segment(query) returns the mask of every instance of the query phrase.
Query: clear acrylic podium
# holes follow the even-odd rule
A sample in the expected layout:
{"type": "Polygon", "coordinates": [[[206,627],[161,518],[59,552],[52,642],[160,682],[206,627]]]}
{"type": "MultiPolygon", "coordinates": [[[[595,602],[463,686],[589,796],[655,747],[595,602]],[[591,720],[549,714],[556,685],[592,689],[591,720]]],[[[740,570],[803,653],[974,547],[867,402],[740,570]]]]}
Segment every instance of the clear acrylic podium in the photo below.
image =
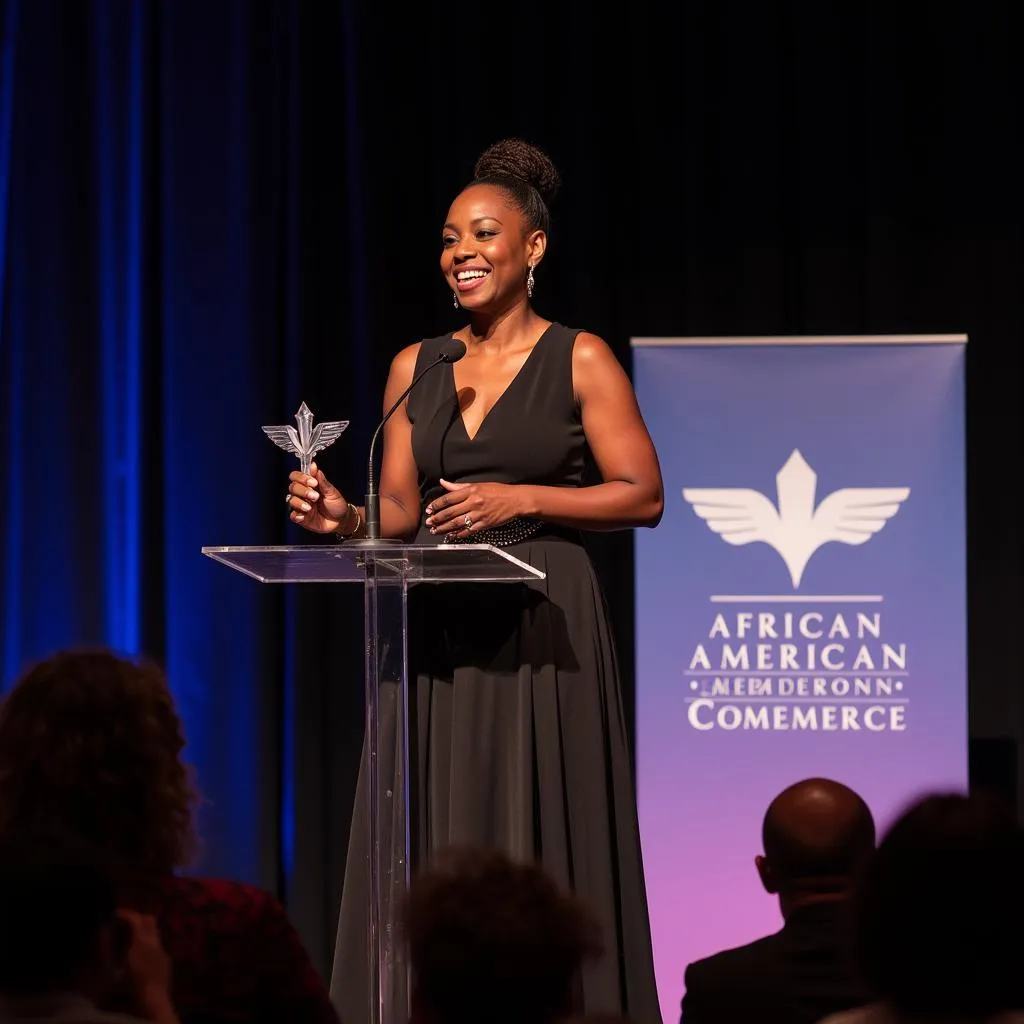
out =
{"type": "Polygon", "coordinates": [[[368,773],[369,870],[371,898],[369,910],[368,953],[370,1004],[367,1010],[367,1024],[407,1024],[410,1012],[409,969],[399,930],[398,914],[410,877],[410,779],[408,722],[407,599],[409,587],[418,583],[505,583],[545,578],[543,573],[496,547],[481,544],[411,545],[365,542],[356,545],[332,544],[262,547],[203,547],[202,553],[262,583],[361,583],[364,587],[365,687],[365,756],[368,773]]]}

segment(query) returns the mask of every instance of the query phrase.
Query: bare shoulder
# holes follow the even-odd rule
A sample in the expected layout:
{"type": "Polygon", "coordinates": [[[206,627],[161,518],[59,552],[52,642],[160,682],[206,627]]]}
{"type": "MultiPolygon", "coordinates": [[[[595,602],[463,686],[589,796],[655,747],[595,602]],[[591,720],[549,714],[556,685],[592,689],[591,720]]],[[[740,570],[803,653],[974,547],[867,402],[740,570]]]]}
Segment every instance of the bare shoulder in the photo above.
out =
{"type": "Polygon", "coordinates": [[[393,373],[403,374],[411,376],[414,371],[416,363],[422,343],[418,341],[407,346],[400,350],[392,359],[391,369],[393,373]]]}
{"type": "Polygon", "coordinates": [[[617,361],[612,350],[605,340],[596,334],[582,331],[576,335],[573,351],[573,362],[583,366],[591,366],[602,361],[617,361]]]}
{"type": "Polygon", "coordinates": [[[575,392],[581,398],[608,387],[620,389],[627,380],[625,371],[608,343],[598,335],[587,332],[581,332],[576,336],[572,357],[572,369],[575,392]]]}
{"type": "Polygon", "coordinates": [[[422,342],[416,342],[403,348],[393,357],[388,375],[387,390],[388,394],[397,393],[405,389],[411,382],[414,376],[417,360],[422,342]]]}

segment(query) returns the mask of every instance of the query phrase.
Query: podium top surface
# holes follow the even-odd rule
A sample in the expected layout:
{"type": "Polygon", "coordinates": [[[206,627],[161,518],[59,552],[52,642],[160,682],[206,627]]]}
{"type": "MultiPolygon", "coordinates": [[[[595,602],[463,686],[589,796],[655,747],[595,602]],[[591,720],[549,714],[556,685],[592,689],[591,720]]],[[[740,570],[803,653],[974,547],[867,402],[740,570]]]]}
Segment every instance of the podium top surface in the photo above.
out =
{"type": "Polygon", "coordinates": [[[362,542],[351,546],[343,543],[252,547],[210,546],[201,548],[203,554],[263,583],[366,582],[368,573],[379,581],[430,582],[514,582],[545,578],[545,573],[516,558],[501,548],[484,544],[450,544],[428,545],[362,542]]]}

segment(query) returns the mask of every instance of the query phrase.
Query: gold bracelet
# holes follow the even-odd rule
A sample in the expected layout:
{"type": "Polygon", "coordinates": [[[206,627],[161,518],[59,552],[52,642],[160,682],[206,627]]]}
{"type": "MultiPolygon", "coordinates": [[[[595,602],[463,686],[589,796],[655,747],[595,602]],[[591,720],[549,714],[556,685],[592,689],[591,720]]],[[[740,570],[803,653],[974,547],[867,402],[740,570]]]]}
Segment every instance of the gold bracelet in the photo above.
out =
{"type": "Polygon", "coordinates": [[[345,533],[342,529],[342,524],[339,522],[339,528],[336,532],[340,539],[349,539],[357,533],[361,523],[361,517],[358,506],[348,503],[347,507],[345,523],[347,524],[351,519],[353,512],[355,517],[355,526],[349,531],[345,533]]]}

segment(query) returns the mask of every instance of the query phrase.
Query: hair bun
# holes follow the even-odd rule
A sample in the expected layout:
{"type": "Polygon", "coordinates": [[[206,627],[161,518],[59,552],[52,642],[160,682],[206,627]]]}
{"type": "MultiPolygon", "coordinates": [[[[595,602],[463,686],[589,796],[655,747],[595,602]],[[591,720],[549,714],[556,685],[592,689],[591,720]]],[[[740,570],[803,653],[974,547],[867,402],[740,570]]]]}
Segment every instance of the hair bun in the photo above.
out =
{"type": "Polygon", "coordinates": [[[486,150],[477,160],[474,171],[475,178],[479,179],[498,176],[512,177],[525,181],[536,189],[546,204],[550,205],[556,196],[561,184],[561,177],[551,160],[542,150],[522,140],[513,138],[497,142],[486,150]]]}

